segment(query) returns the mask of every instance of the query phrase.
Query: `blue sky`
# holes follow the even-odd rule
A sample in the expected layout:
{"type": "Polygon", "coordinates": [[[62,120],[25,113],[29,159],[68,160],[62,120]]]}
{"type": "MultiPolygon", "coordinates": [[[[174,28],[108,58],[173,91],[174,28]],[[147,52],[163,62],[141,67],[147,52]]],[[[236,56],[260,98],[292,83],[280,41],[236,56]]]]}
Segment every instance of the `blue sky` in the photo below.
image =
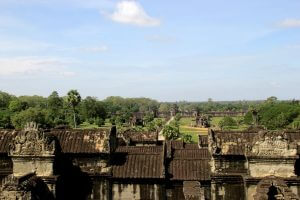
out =
{"type": "Polygon", "coordinates": [[[163,101],[174,101],[178,100],[201,101],[211,98],[217,100],[265,99],[270,96],[276,96],[280,99],[300,98],[299,88],[300,82],[300,0],[253,0],[249,1],[233,0],[214,0],[210,1],[194,0],[185,1],[173,0],[138,0],[0,0],[0,90],[19,95],[30,95],[35,94],[46,96],[55,90],[64,95],[71,89],[77,89],[84,96],[95,96],[102,99],[108,96],[139,97],[148,97],[163,101]]]}

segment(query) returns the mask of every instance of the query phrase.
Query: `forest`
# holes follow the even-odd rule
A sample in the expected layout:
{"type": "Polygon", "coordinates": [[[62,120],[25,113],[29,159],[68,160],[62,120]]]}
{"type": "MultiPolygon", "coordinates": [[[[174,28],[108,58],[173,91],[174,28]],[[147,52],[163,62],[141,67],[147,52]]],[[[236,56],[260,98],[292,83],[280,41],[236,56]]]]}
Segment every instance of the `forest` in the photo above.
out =
{"type": "Polygon", "coordinates": [[[116,125],[120,127],[125,126],[129,126],[133,117],[139,112],[147,130],[153,130],[156,126],[161,127],[164,121],[170,114],[171,109],[179,115],[196,111],[202,114],[212,111],[217,111],[221,112],[230,111],[235,112],[242,111],[246,111],[246,115],[238,118],[227,116],[220,118],[217,122],[210,117],[210,122],[215,128],[224,129],[234,129],[240,125],[245,128],[255,125],[263,126],[268,129],[300,129],[300,105],[298,100],[279,100],[275,97],[270,97],[266,100],[254,101],[214,101],[210,98],[204,102],[189,102],[185,101],[175,102],[161,102],[148,98],[126,98],[115,96],[108,97],[102,100],[89,96],[82,98],[80,94],[77,90],[71,90],[64,96],[60,96],[55,90],[47,97],[37,96],[18,96],[0,91],[0,128],[11,129],[20,129],[28,122],[33,121],[37,122],[43,128],[57,128],[61,127],[76,128],[95,128],[105,126],[116,125]]]}

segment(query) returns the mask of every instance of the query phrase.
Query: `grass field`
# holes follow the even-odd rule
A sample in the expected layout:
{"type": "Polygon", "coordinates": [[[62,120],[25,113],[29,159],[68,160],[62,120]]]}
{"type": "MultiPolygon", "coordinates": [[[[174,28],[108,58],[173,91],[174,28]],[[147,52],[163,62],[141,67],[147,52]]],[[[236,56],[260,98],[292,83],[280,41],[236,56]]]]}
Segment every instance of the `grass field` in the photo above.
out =
{"type": "Polygon", "coordinates": [[[205,135],[208,133],[208,129],[206,128],[193,127],[192,125],[195,123],[194,118],[181,118],[179,122],[180,124],[180,128],[179,126],[180,133],[184,134],[188,134],[192,136],[192,141],[195,143],[199,142],[198,141],[198,134],[205,135]]]}
{"type": "Polygon", "coordinates": [[[100,127],[99,126],[95,124],[91,124],[88,122],[84,122],[80,124],[78,128],[81,129],[89,129],[104,128],[109,128],[113,125],[108,121],[110,120],[105,120],[105,124],[100,127]]]}

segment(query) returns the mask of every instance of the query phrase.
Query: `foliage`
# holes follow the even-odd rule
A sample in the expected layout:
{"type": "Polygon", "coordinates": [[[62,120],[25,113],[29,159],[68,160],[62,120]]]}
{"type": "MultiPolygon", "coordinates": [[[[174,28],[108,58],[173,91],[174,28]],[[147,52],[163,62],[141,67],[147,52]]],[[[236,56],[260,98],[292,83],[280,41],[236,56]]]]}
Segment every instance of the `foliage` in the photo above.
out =
{"type": "Polygon", "coordinates": [[[73,119],[75,129],[77,127],[76,110],[77,105],[81,102],[81,97],[77,90],[70,90],[67,94],[67,101],[71,107],[73,111],[73,119]]]}
{"type": "Polygon", "coordinates": [[[48,108],[52,110],[53,112],[57,112],[61,109],[63,108],[63,98],[59,97],[58,93],[55,91],[53,92],[52,92],[50,96],[49,96],[47,100],[48,102],[48,108]]]}
{"type": "Polygon", "coordinates": [[[48,127],[49,123],[50,122],[46,120],[46,111],[42,109],[37,107],[35,108],[30,108],[26,110],[24,110],[16,114],[12,117],[12,123],[15,128],[23,128],[26,123],[34,121],[41,125],[43,127],[48,127]]]}
{"type": "Polygon", "coordinates": [[[42,96],[35,95],[33,96],[20,96],[18,99],[23,102],[26,102],[29,108],[30,107],[35,107],[46,108],[47,106],[47,98],[42,97],[42,96]]]}
{"type": "Polygon", "coordinates": [[[17,99],[10,101],[10,102],[8,107],[11,112],[19,112],[28,108],[28,103],[20,100],[18,99],[17,99]]]}
{"type": "Polygon", "coordinates": [[[294,129],[300,129],[300,121],[294,121],[293,123],[292,121],[291,128],[294,129]]]}
{"type": "Polygon", "coordinates": [[[148,122],[146,125],[146,127],[147,131],[152,132],[157,130],[155,125],[154,121],[150,121],[152,122],[148,122]]]}
{"type": "Polygon", "coordinates": [[[97,100],[97,98],[88,96],[83,100],[81,104],[80,109],[83,119],[83,120],[87,121],[91,121],[91,120],[95,121],[97,119],[102,119],[103,123],[106,116],[106,112],[104,103],[97,100]]]}
{"type": "Polygon", "coordinates": [[[166,103],[161,103],[158,110],[160,113],[169,113],[170,109],[170,104],[166,103]]]}
{"type": "Polygon", "coordinates": [[[249,113],[248,111],[244,117],[244,120],[243,120],[245,124],[250,125],[254,124],[253,123],[253,118],[252,113],[250,110],[249,113]]]}
{"type": "Polygon", "coordinates": [[[192,136],[188,134],[186,134],[182,136],[183,141],[186,143],[192,143],[192,136]]]}
{"type": "Polygon", "coordinates": [[[280,129],[284,128],[288,125],[293,122],[293,121],[300,113],[300,109],[299,105],[291,104],[293,103],[288,103],[284,102],[276,103],[271,102],[264,105],[260,108],[259,113],[259,125],[263,125],[269,129],[280,129]]]}
{"type": "Polygon", "coordinates": [[[147,131],[158,131],[162,129],[163,125],[163,120],[159,118],[156,118],[150,122],[147,123],[146,126],[147,131]]]}
{"type": "MultiPolygon", "coordinates": [[[[95,126],[103,126],[105,120],[109,120],[112,124],[116,124],[121,127],[122,126],[128,125],[135,113],[140,112],[144,115],[145,129],[153,131],[161,130],[163,125],[162,121],[156,119],[157,113],[169,115],[171,110],[191,113],[194,111],[202,112],[219,111],[241,111],[250,110],[243,118],[234,117],[230,120],[221,118],[214,117],[211,122],[212,126],[217,127],[220,125],[223,129],[243,129],[250,125],[262,125],[269,129],[275,129],[292,128],[299,129],[300,104],[298,100],[281,101],[274,97],[270,97],[264,101],[237,101],[219,102],[210,100],[206,102],[189,102],[183,101],[174,103],[170,102],[166,102],[160,103],[152,99],[146,98],[133,98],[109,97],[102,101],[94,97],[87,97],[81,101],[80,94],[75,90],[71,90],[66,97],[60,97],[56,91],[52,92],[47,98],[35,95],[33,96],[23,96],[17,97],[0,91],[0,127],[9,128],[20,128],[26,120],[19,116],[27,117],[38,120],[38,123],[45,123],[45,126],[50,128],[62,125],[75,126],[81,122],[85,122],[95,126]],[[254,112],[255,110],[255,122],[254,119],[254,112]]],[[[189,124],[181,124],[186,119],[177,114],[170,126],[180,127],[180,131],[184,134],[191,134],[194,141],[194,135],[198,130],[191,130],[192,121],[185,121],[189,124]]]]}
{"type": "Polygon", "coordinates": [[[154,114],[149,112],[147,113],[146,114],[143,119],[146,125],[154,120],[154,114]]]}
{"type": "Polygon", "coordinates": [[[179,113],[177,113],[174,118],[175,121],[179,121],[181,118],[181,114],[179,113]]]}
{"type": "Polygon", "coordinates": [[[181,135],[179,131],[179,127],[173,124],[168,124],[170,125],[166,125],[163,130],[163,135],[166,139],[167,140],[175,140],[179,138],[180,138],[181,135]]]}
{"type": "Polygon", "coordinates": [[[11,95],[5,92],[0,91],[0,108],[7,108],[11,100],[13,100],[14,97],[11,95]]]}
{"type": "Polygon", "coordinates": [[[11,114],[12,115],[10,111],[6,109],[7,110],[0,110],[0,128],[12,128],[11,118],[11,114]]]}
{"type": "Polygon", "coordinates": [[[94,124],[100,127],[104,125],[105,124],[105,120],[102,118],[99,117],[95,119],[94,124]]]}
{"type": "Polygon", "coordinates": [[[228,127],[237,126],[237,123],[232,117],[226,116],[224,117],[223,118],[223,119],[219,121],[219,124],[218,124],[221,129],[225,128],[223,127],[228,127]]]}

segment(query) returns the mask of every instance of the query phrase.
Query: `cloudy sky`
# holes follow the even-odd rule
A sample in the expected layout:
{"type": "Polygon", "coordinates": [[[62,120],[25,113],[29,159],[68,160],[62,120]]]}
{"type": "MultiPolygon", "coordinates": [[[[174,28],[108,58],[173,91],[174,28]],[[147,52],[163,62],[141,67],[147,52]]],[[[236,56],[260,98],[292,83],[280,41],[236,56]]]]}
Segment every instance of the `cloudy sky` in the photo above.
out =
{"type": "Polygon", "coordinates": [[[0,90],[17,95],[32,94],[47,96],[55,90],[64,96],[69,89],[77,89],[84,96],[95,96],[102,99],[108,96],[139,97],[143,96],[163,101],[185,100],[196,101],[206,100],[210,97],[215,100],[264,99],[270,96],[276,96],[280,99],[300,98],[300,0],[253,0],[249,1],[233,0],[187,0],[69,0],[0,0],[0,90]]]}

